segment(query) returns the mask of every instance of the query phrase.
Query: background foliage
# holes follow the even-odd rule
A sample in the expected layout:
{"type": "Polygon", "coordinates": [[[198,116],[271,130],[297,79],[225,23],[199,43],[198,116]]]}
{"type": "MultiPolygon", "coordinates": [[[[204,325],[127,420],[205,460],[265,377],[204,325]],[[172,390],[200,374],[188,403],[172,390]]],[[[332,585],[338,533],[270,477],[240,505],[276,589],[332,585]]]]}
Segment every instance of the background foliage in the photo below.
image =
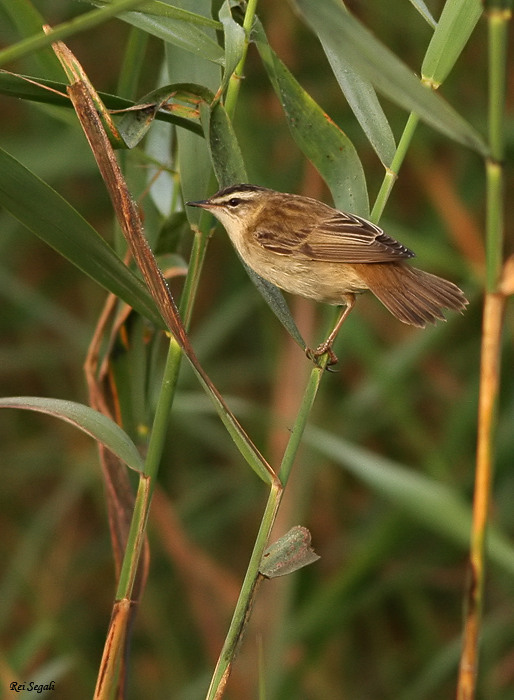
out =
{"type": "MultiPolygon", "coordinates": [[[[326,376],[277,523],[277,535],[298,523],[309,526],[320,562],[292,576],[262,585],[226,697],[256,697],[260,675],[270,698],[447,698],[454,696],[467,552],[465,543],[473,484],[484,257],[483,251],[484,177],[482,158],[425,126],[419,127],[380,225],[417,253],[417,265],[460,283],[472,302],[466,314],[423,332],[400,325],[370,296],[361,297],[338,342],[339,372],[326,376]]],[[[94,443],[62,422],[26,412],[3,411],[0,423],[1,466],[0,624],[2,684],[44,676],[59,679],[55,697],[89,697],[93,689],[115,588],[104,492],[94,443]]],[[[245,468],[188,367],[184,365],[149,525],[152,566],[134,632],[128,697],[202,698],[223,639],[267,495],[254,473],[245,468]]],[[[272,465],[279,461],[309,370],[308,363],[255,291],[222,230],[217,230],[210,243],[191,326],[191,340],[204,367],[272,465]]],[[[106,293],[2,211],[0,245],[0,394],[48,396],[87,402],[82,363],[106,293]]],[[[70,110],[0,97],[0,145],[57,190],[109,241],[113,235],[112,209],[86,142],[70,110]]],[[[295,144],[257,51],[251,45],[233,123],[251,182],[330,200],[325,184],[295,144]]],[[[271,45],[303,87],[352,140],[363,163],[372,203],[382,182],[383,169],[343,97],[318,41],[287,4],[261,0],[257,10],[271,45]]],[[[503,539],[496,541],[488,580],[478,697],[496,700],[511,698],[514,684],[513,548],[503,539]]],[[[159,235],[158,253],[172,254],[175,268],[188,258],[192,235],[182,213],[167,214],[171,178],[149,196],[149,157],[141,148],[121,153],[131,191],[143,209],[146,229],[159,235]]],[[[514,445],[513,324],[510,316],[505,331],[493,521],[506,537],[513,536],[514,445]]],[[[118,84],[131,27],[117,19],[66,40],[98,90],[119,95],[130,87],[118,84]]],[[[393,17],[388,3],[353,3],[352,12],[418,73],[432,31],[408,2],[393,17]]],[[[443,94],[478,131],[486,133],[486,26],[480,23],[443,87],[443,94]]],[[[133,437],[148,421],[158,387],[146,385],[140,319],[129,324],[127,341],[118,343],[117,379],[130,398],[125,427],[133,437]]],[[[295,318],[307,342],[317,343],[332,320],[331,310],[290,299],[295,318]]],[[[163,43],[151,37],[141,58],[136,97],[155,89],[162,69],[163,43]]],[[[85,11],[80,3],[39,0],[35,5],[51,25],[85,11]]],[[[149,134],[153,158],[173,168],[168,125],[154,124],[149,134]]],[[[512,191],[513,99],[511,74],[506,129],[506,192],[512,191]]],[[[9,12],[0,4],[0,40],[5,47],[21,38],[9,12]]],[[[404,111],[383,101],[394,135],[400,137],[406,119],[404,111]]],[[[154,362],[163,362],[164,345],[152,338],[154,362]]],[[[35,74],[29,57],[9,69],[35,74]]],[[[512,198],[507,197],[506,221],[513,221],[512,198]]],[[[181,274],[170,283],[179,296],[181,274]]],[[[437,17],[442,3],[433,2],[429,7],[437,17]]]]}

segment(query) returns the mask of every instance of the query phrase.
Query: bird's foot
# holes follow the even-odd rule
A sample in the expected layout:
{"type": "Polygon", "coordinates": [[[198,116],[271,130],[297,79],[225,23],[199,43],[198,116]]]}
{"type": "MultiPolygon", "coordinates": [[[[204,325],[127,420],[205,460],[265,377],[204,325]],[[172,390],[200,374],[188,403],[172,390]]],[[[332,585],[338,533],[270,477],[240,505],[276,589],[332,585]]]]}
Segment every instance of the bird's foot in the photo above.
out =
{"type": "Polygon", "coordinates": [[[325,342],[320,345],[314,350],[307,348],[305,352],[307,357],[312,361],[319,367],[319,358],[328,353],[327,367],[337,364],[338,360],[329,343],[325,342]]]}

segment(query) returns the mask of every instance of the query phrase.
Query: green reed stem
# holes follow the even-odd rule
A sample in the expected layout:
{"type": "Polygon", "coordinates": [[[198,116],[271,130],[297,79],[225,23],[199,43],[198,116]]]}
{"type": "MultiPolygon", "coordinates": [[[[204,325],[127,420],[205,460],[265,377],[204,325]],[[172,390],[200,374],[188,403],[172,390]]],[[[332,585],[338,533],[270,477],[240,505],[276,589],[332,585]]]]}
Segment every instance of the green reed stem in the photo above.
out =
{"type": "Polygon", "coordinates": [[[487,291],[492,291],[496,289],[500,278],[503,254],[503,207],[504,203],[503,180],[504,137],[506,75],[509,21],[511,17],[510,12],[495,9],[488,12],[489,48],[489,141],[491,156],[486,165],[487,187],[487,204],[486,236],[487,260],[487,291]]]}
{"type": "Polygon", "coordinates": [[[259,568],[280,504],[298,449],[324,373],[328,358],[326,355],[320,366],[313,367],[287,446],[284,453],[279,471],[280,483],[272,486],[249,563],[227,635],[215,669],[207,695],[205,700],[214,700],[221,697],[226,683],[253,604],[259,580],[259,568]]]}
{"type": "Polygon", "coordinates": [[[412,112],[409,116],[403,132],[397,147],[395,155],[385,175],[370,216],[371,222],[378,223],[381,217],[391,192],[412,140],[420,118],[412,112]]]}
{"type": "MultiPolygon", "coordinates": [[[[154,420],[152,427],[145,465],[145,476],[150,480],[148,486],[143,478],[140,480],[124,558],[117,590],[117,598],[129,598],[133,588],[137,567],[143,544],[142,534],[146,527],[152,495],[165,442],[170,415],[173,404],[182,356],[182,352],[176,341],[171,338],[154,420]]],[[[207,215],[202,215],[199,228],[194,237],[186,278],[180,302],[179,309],[186,331],[190,324],[208,243],[211,217],[207,215]]],[[[238,92],[236,87],[240,81],[231,81],[227,93],[230,97],[230,107],[226,110],[231,114],[235,108],[238,92]]],[[[249,3],[245,17],[244,27],[248,37],[255,12],[256,0],[249,3]]],[[[237,69],[243,70],[247,47],[237,69]]]]}
{"type": "Polygon", "coordinates": [[[169,417],[175,394],[181,355],[181,349],[173,337],[170,342],[166,364],[149,442],[148,450],[145,462],[145,472],[140,479],[124,557],[120,574],[116,596],[117,599],[130,598],[134,584],[138,564],[143,544],[142,534],[146,527],[151,500],[162,455],[169,422],[169,417]]]}
{"type": "Polygon", "coordinates": [[[283,493],[283,488],[275,484],[271,489],[262,518],[258,533],[228,631],[206,696],[206,700],[214,700],[221,697],[230,673],[233,662],[249,615],[259,579],[259,566],[272,528],[276,517],[283,493]]]}
{"type": "Polygon", "coordinates": [[[25,39],[10,47],[0,51],[0,65],[15,61],[26,55],[50,45],[51,43],[90,29],[104,22],[121,12],[131,10],[145,0],[119,0],[107,6],[85,13],[74,19],[60,24],[52,28],[52,32],[48,35],[42,33],[25,39]]]}
{"type": "Polygon", "coordinates": [[[511,12],[497,7],[491,7],[487,13],[489,49],[489,144],[491,154],[486,163],[486,259],[487,273],[482,332],[477,438],[477,454],[468,582],[466,596],[466,609],[457,690],[457,700],[473,700],[476,693],[476,683],[478,675],[479,645],[485,584],[487,529],[495,462],[495,447],[494,440],[498,399],[500,385],[501,341],[505,304],[506,300],[500,286],[503,261],[504,205],[504,179],[503,168],[504,146],[504,123],[508,30],[511,12]]]}
{"type": "Polygon", "coordinates": [[[251,31],[253,24],[258,0],[248,0],[243,24],[243,28],[245,32],[245,42],[241,58],[233,74],[230,79],[224,105],[226,110],[230,117],[233,117],[239,93],[241,82],[243,78],[245,65],[250,39],[251,31]]]}

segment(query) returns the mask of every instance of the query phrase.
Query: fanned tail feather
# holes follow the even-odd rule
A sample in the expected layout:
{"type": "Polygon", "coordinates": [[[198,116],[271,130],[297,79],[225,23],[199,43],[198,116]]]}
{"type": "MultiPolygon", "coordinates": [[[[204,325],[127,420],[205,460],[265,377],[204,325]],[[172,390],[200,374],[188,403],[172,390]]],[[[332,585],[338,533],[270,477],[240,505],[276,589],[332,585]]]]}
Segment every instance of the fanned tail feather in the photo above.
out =
{"type": "Polygon", "coordinates": [[[366,282],[367,286],[395,317],[404,323],[423,328],[429,323],[435,323],[439,320],[445,320],[442,310],[447,309],[463,312],[468,302],[464,294],[455,284],[437,276],[402,263],[389,263],[387,264],[371,264],[359,266],[359,271],[366,282]]]}

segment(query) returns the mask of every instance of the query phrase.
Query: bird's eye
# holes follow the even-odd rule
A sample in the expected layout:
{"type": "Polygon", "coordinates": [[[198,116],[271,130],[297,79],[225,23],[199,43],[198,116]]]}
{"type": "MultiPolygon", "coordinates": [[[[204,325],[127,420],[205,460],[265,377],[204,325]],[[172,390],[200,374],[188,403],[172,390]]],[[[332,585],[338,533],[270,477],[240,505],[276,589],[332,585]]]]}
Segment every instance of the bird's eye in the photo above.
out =
{"type": "Polygon", "coordinates": [[[232,207],[234,207],[238,206],[241,202],[242,200],[238,198],[233,198],[228,201],[228,205],[232,207]]]}

